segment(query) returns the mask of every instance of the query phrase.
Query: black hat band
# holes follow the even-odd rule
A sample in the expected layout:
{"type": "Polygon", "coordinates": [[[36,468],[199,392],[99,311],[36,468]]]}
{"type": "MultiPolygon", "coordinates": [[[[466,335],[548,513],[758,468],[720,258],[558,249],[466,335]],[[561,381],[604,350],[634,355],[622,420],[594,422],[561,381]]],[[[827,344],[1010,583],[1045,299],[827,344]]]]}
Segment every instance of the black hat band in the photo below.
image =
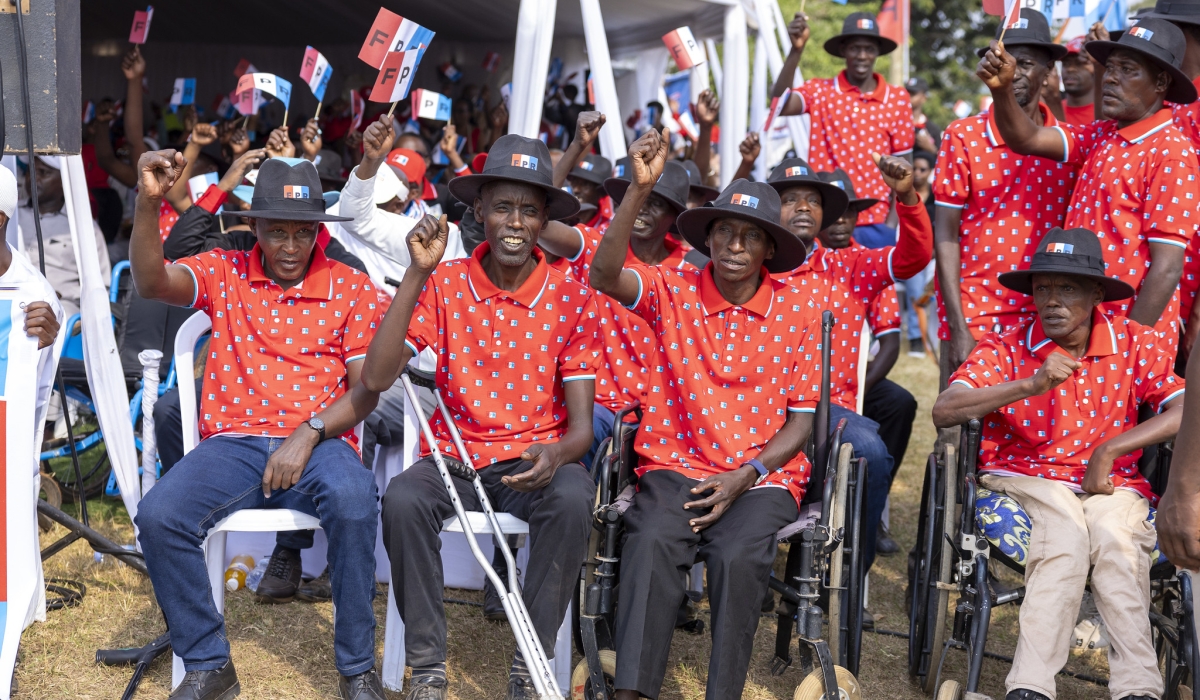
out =
{"type": "Polygon", "coordinates": [[[1042,266],[1051,267],[1056,267],[1065,263],[1074,266],[1085,266],[1091,271],[1103,275],[1105,270],[1105,264],[1102,258],[1097,258],[1086,254],[1065,253],[1035,252],[1029,271],[1038,273],[1038,267],[1042,266]]]}

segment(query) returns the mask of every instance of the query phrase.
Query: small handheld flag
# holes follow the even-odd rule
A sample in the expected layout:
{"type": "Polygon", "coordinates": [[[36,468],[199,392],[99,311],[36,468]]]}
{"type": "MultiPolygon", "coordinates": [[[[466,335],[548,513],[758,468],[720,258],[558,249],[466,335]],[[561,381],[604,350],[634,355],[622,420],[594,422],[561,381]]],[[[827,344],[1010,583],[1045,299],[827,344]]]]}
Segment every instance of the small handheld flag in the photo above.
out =
{"type": "Polygon", "coordinates": [[[368,99],[374,102],[394,102],[407,98],[419,61],[425,49],[416,49],[407,51],[392,52],[387,54],[368,99]]]}
{"type": "Polygon", "coordinates": [[[351,130],[357,130],[361,125],[364,117],[365,109],[365,102],[361,94],[357,89],[350,92],[351,115],[352,114],[351,130]]]}
{"type": "Polygon", "coordinates": [[[189,194],[194,204],[203,196],[209,187],[209,186],[218,184],[219,176],[217,172],[213,172],[191,177],[187,182],[189,194]]]}
{"type": "Polygon", "coordinates": [[[247,73],[253,73],[258,72],[255,66],[251,62],[246,59],[242,58],[235,68],[234,73],[235,77],[240,79],[244,75],[247,73]]]}
{"type": "Polygon", "coordinates": [[[1085,0],[1068,0],[1068,17],[1086,17],[1087,15],[1085,0]]]}
{"type": "Polygon", "coordinates": [[[321,53],[309,45],[306,49],[299,74],[301,79],[309,86],[312,93],[317,100],[322,103],[331,75],[332,70],[328,61],[321,53]]]}
{"type": "Polygon", "coordinates": [[[174,82],[173,92],[169,104],[173,107],[194,104],[195,100],[196,79],[192,78],[177,78],[174,82]]]}
{"type": "Polygon", "coordinates": [[[285,110],[289,105],[292,87],[291,83],[270,73],[247,73],[238,80],[237,93],[241,95],[248,91],[257,90],[273,96],[285,105],[285,110]]]}
{"type": "Polygon", "coordinates": [[[488,73],[492,73],[496,71],[499,66],[501,60],[501,56],[498,52],[490,51],[485,56],[482,66],[488,73]]]}
{"type": "Polygon", "coordinates": [[[461,71],[450,62],[445,62],[439,66],[439,72],[451,82],[456,83],[461,79],[462,75],[461,71]]]}
{"type": "Polygon", "coordinates": [[[668,33],[661,38],[669,50],[678,68],[683,71],[706,62],[705,52],[696,41],[689,27],[684,26],[668,33]]]}
{"type": "Polygon", "coordinates": [[[135,13],[129,38],[130,43],[139,44],[144,44],[148,37],[148,33],[152,19],[153,13],[153,7],[148,5],[145,11],[135,11],[135,13]]]}
{"type": "Polygon", "coordinates": [[[89,124],[95,119],[95,106],[93,102],[89,100],[84,106],[82,118],[83,124],[89,124]]]}
{"type": "Polygon", "coordinates": [[[1008,28],[1018,26],[1021,21],[1020,12],[1022,5],[1021,0],[984,0],[983,4],[983,8],[986,13],[1000,16],[1002,20],[1002,30],[999,39],[999,43],[1003,43],[1004,35],[1008,28]]]}
{"type": "Polygon", "coordinates": [[[412,112],[414,117],[440,121],[450,121],[452,102],[450,98],[429,90],[419,89],[412,92],[412,112]]]}
{"type": "Polygon", "coordinates": [[[791,88],[787,88],[782,95],[777,98],[772,98],[768,115],[763,127],[762,132],[767,133],[770,129],[771,125],[780,114],[790,98],[793,92],[791,88]]]}
{"type": "Polygon", "coordinates": [[[375,68],[382,68],[387,54],[411,50],[429,46],[435,36],[434,32],[412,21],[381,7],[364,43],[359,54],[359,59],[375,68]]]}
{"type": "Polygon", "coordinates": [[[699,141],[699,131],[698,126],[691,113],[690,109],[684,108],[676,117],[676,121],[680,127],[685,137],[694,142],[699,141]]]}
{"type": "Polygon", "coordinates": [[[510,108],[510,103],[512,88],[512,83],[510,82],[500,86],[499,90],[506,109],[510,108]]]}
{"type": "Polygon", "coordinates": [[[222,95],[214,108],[215,115],[222,119],[227,120],[233,119],[237,112],[234,103],[237,97],[236,92],[229,95],[222,95]]]}

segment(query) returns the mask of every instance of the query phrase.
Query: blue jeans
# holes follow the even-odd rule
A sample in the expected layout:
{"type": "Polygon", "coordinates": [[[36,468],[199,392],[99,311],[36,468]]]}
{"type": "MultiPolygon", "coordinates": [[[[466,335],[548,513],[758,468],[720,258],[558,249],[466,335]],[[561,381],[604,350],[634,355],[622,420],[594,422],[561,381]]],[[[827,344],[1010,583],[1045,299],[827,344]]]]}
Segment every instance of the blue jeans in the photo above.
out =
{"type": "Polygon", "coordinates": [[[867,458],[866,489],[863,500],[863,512],[860,524],[860,532],[863,549],[863,573],[868,572],[875,558],[876,536],[890,488],[893,460],[880,436],[878,423],[837,405],[831,405],[830,430],[834,429],[842,418],[847,419],[847,426],[843,434],[843,441],[851,443],[854,449],[854,458],[867,458]]]}
{"type": "Polygon", "coordinates": [[[912,340],[921,338],[921,331],[915,303],[924,293],[928,278],[926,271],[922,270],[915,276],[907,280],[902,280],[904,295],[904,312],[907,325],[907,339],[912,340]]]}
{"type": "Polygon", "coordinates": [[[612,411],[597,402],[594,406],[593,415],[593,427],[594,437],[592,445],[582,461],[584,468],[590,471],[593,465],[593,461],[601,443],[606,439],[612,436],[614,427],[615,415],[612,411]]]}
{"type": "Polygon", "coordinates": [[[859,244],[869,248],[876,249],[895,245],[897,241],[897,230],[884,224],[871,224],[873,225],[858,226],[854,229],[853,237],[859,244]]]}
{"type": "Polygon", "coordinates": [[[140,540],[157,600],[169,625],[173,649],[183,660],[187,671],[221,669],[231,656],[221,611],[215,608],[201,544],[212,526],[241,509],[288,508],[318,517],[327,536],[333,600],[337,610],[335,625],[335,662],[340,673],[347,676],[365,672],[374,666],[375,618],[372,604],[376,563],[374,553],[379,512],[377,491],[373,474],[364,468],[355,450],[340,439],[329,439],[316,447],[298,483],[289,489],[274,491],[268,500],[262,493],[262,478],[268,457],[282,444],[282,439],[250,436],[208,438],[191,451],[141,500],[136,519],[140,540]]]}

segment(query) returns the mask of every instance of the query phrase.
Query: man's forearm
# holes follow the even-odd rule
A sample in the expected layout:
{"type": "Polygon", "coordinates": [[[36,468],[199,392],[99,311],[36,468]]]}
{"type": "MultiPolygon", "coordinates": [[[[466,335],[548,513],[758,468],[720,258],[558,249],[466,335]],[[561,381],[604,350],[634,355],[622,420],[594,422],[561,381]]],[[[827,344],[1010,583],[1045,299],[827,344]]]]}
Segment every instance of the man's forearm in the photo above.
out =
{"type": "Polygon", "coordinates": [[[553,170],[553,183],[556,188],[561,188],[565,182],[570,172],[581,160],[585,154],[584,151],[585,146],[581,138],[574,138],[553,170]]]}
{"type": "Polygon", "coordinates": [[[362,383],[358,382],[326,409],[316,415],[325,425],[327,438],[333,438],[341,435],[351,430],[366,419],[371,412],[375,410],[379,399],[379,393],[368,390],[362,383]]]}
{"type": "Polygon", "coordinates": [[[403,367],[412,358],[412,351],[406,343],[407,331],[416,305],[429,275],[413,267],[409,267],[375,336],[370,343],[361,374],[361,384],[369,391],[380,393],[391,387],[403,367]]]}
{"type": "Polygon", "coordinates": [[[769,470],[775,470],[785,465],[799,453],[807,440],[813,425],[813,413],[789,412],[785,424],[767,443],[756,458],[769,470]]]}
{"type": "Polygon", "coordinates": [[[738,179],[746,179],[750,177],[754,164],[755,160],[747,160],[743,159],[740,164],[733,177],[731,182],[738,179]]]}
{"type": "Polygon", "coordinates": [[[798,50],[793,47],[789,52],[785,59],[784,64],[772,88],[771,97],[774,98],[781,97],[787,89],[792,87],[795,73],[803,53],[803,50],[798,50]]]}
{"type": "Polygon", "coordinates": [[[702,184],[708,184],[708,180],[711,167],[711,159],[712,151],[711,147],[712,131],[712,124],[706,123],[700,125],[699,130],[699,134],[694,155],[694,161],[700,173],[700,179],[702,184]]]}
{"type": "Polygon", "coordinates": [[[951,240],[949,232],[941,227],[939,222],[939,227],[935,234],[936,246],[936,270],[943,306],[946,316],[948,328],[951,334],[970,333],[962,308],[961,295],[961,251],[956,230],[951,240]]]}
{"type": "Polygon", "coordinates": [[[623,270],[633,225],[642,206],[649,193],[639,191],[637,186],[631,186],[627,191],[600,243],[591,264],[589,275],[589,283],[593,288],[606,294],[612,295],[616,288],[623,270]]]}
{"type": "Polygon", "coordinates": [[[188,181],[191,177],[194,170],[195,164],[201,150],[200,146],[193,141],[189,141],[186,145],[183,152],[186,163],[176,183],[166,194],[166,199],[179,214],[186,212],[192,205],[189,192],[188,181]]]}
{"type": "Polygon", "coordinates": [[[864,395],[876,384],[888,375],[899,357],[900,345],[900,332],[893,332],[879,337],[880,349],[874,359],[869,362],[864,378],[864,386],[859,389],[864,395]]]}
{"type": "Polygon", "coordinates": [[[940,429],[950,428],[972,420],[979,419],[999,408],[1035,395],[1033,378],[1031,377],[988,387],[973,388],[960,384],[952,384],[939,395],[932,412],[935,426],[940,429]]]}
{"type": "Polygon", "coordinates": [[[1179,396],[1168,403],[1161,413],[1097,446],[1096,451],[1103,449],[1114,459],[1153,445],[1171,440],[1178,434],[1181,424],[1185,396],[1179,396]]]}
{"type": "Polygon", "coordinates": [[[1015,152],[1025,155],[1042,155],[1034,153],[1034,143],[1039,129],[1019,105],[1011,88],[1001,90],[991,90],[993,101],[992,109],[995,115],[995,122],[1007,145],[1015,152]]]}
{"type": "Polygon", "coordinates": [[[128,80],[126,100],[124,108],[124,124],[126,140],[130,150],[130,163],[134,164],[138,163],[141,155],[148,150],[143,139],[144,135],[143,88],[140,80],[128,80]]]}
{"type": "Polygon", "coordinates": [[[910,279],[925,269],[932,257],[933,241],[933,227],[926,210],[919,197],[914,193],[907,193],[913,196],[903,198],[896,206],[899,224],[897,245],[892,259],[893,271],[897,279],[910,279]]]}
{"type": "Polygon", "coordinates": [[[137,185],[137,176],[133,167],[117,158],[112,147],[110,125],[106,122],[97,125],[93,142],[97,162],[103,170],[127,187],[131,188],[137,185]]]}
{"type": "Polygon", "coordinates": [[[161,200],[140,195],[136,198],[134,219],[129,246],[129,257],[135,286],[140,296],[149,299],[158,299],[165,294],[168,286],[168,277],[164,260],[163,247],[158,225],[158,216],[161,200]]]}
{"type": "Polygon", "coordinates": [[[1183,250],[1166,244],[1151,244],[1151,264],[1138,290],[1136,299],[1129,310],[1128,317],[1145,326],[1153,326],[1157,324],[1176,291],[1182,272],[1183,250]]]}

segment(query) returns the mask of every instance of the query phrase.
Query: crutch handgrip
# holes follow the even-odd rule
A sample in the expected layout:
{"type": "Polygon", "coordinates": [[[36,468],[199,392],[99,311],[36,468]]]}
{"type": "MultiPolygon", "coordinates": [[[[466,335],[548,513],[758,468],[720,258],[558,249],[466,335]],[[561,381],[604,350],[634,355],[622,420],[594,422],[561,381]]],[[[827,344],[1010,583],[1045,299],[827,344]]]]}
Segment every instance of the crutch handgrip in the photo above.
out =
{"type": "Polygon", "coordinates": [[[458,460],[443,454],[443,460],[451,476],[469,481],[473,481],[477,479],[478,475],[477,471],[458,460]]]}
{"type": "Polygon", "coordinates": [[[408,365],[404,370],[408,375],[413,384],[431,391],[436,390],[436,382],[434,373],[425,372],[408,365]]]}

